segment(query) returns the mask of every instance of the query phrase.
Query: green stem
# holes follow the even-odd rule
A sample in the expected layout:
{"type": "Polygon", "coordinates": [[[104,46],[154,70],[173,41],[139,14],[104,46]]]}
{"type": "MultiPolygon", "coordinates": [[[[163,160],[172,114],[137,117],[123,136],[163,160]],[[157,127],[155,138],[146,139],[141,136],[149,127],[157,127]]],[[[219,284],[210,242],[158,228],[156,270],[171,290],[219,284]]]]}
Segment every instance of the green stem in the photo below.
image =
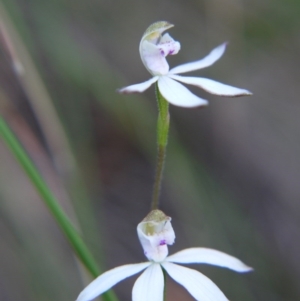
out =
{"type": "Polygon", "coordinates": [[[158,146],[158,150],[157,161],[156,169],[155,180],[153,190],[153,195],[151,208],[152,210],[157,209],[158,209],[159,203],[159,198],[161,186],[163,170],[164,166],[165,152],[166,150],[167,149],[160,146],[158,146]]]}
{"type": "Polygon", "coordinates": [[[164,284],[163,297],[163,301],[166,301],[167,287],[166,289],[167,281],[167,273],[163,268],[162,270],[163,272],[164,284]]]}
{"type": "Polygon", "coordinates": [[[168,140],[169,126],[169,104],[161,94],[156,83],[156,95],[158,106],[159,112],[157,126],[157,138],[158,150],[155,179],[153,191],[153,195],[151,207],[151,210],[158,209],[159,205],[159,199],[160,193],[164,166],[166,154],[166,149],[168,140]]]}
{"type": "MultiPolygon", "coordinates": [[[[65,214],[54,195],[52,193],[34,165],[25,151],[3,118],[0,116],[0,135],[12,152],[33,184],[39,194],[58,224],[74,250],[76,254],[83,264],[93,277],[96,277],[101,273],[92,255],[88,249],[75,228],[69,219],[65,214]]],[[[103,294],[103,299],[106,301],[116,301],[117,299],[113,292],[110,291],[103,294]]]]}

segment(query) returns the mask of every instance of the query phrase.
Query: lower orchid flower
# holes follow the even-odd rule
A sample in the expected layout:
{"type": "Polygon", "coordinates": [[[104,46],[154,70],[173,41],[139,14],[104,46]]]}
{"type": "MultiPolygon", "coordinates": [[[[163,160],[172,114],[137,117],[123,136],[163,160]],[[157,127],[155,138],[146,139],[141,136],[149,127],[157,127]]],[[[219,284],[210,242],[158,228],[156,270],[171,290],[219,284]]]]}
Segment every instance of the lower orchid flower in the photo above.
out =
{"type": "Polygon", "coordinates": [[[137,227],[137,233],[145,254],[149,261],[142,263],[124,265],[105,272],[93,281],[81,292],[76,301],[88,301],[92,300],[103,293],[122,280],[133,275],[145,270],[138,278],[133,286],[132,297],[132,301],[163,301],[164,281],[163,270],[177,282],[186,288],[189,293],[198,301],[229,301],[219,288],[208,278],[198,271],[185,267],[177,265],[176,263],[185,264],[197,263],[208,264],[230,269],[239,272],[248,272],[253,270],[236,258],[216,250],[205,248],[189,248],[168,256],[168,249],[167,245],[172,245],[175,239],[175,235],[171,223],[171,218],[166,216],[161,210],[153,210],[148,215],[137,227]]]}
{"type": "Polygon", "coordinates": [[[159,91],[168,102],[174,105],[184,107],[194,107],[206,105],[208,104],[207,100],[201,98],[195,95],[179,82],[196,86],[214,95],[233,97],[252,95],[248,90],[238,88],[220,83],[211,79],[198,77],[188,77],[177,75],[179,74],[202,69],[210,66],[216,62],[223,54],[226,48],[226,42],[211,51],[207,56],[200,60],[180,65],[169,70],[169,66],[166,60],[166,56],[177,54],[180,49],[180,43],[176,41],[167,33],[162,35],[164,31],[174,26],[167,22],[161,21],[153,24],[147,29],[142,38],[140,44],[140,56],[146,68],[154,77],[142,83],[132,85],[119,89],[119,93],[126,93],[143,92],[150,87],[153,83],[157,82],[159,91]]]}

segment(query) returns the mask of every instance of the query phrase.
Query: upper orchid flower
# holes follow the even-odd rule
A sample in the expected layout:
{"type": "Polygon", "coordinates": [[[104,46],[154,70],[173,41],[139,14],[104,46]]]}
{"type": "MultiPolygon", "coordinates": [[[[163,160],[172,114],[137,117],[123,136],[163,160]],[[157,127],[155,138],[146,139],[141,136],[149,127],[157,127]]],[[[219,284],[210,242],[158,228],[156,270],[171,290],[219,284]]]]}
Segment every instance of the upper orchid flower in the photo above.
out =
{"type": "Polygon", "coordinates": [[[177,282],[186,288],[191,295],[198,301],[229,301],[219,288],[208,278],[198,271],[188,268],[180,266],[173,263],[179,263],[183,264],[196,263],[210,264],[230,269],[239,272],[248,272],[253,270],[238,259],[219,251],[205,248],[192,248],[183,250],[168,257],[168,245],[174,244],[175,234],[171,225],[171,218],[166,216],[161,210],[153,210],[137,227],[138,236],[147,258],[149,262],[134,264],[129,264],[118,267],[104,273],[97,278],[92,282],[81,292],[76,301],[90,301],[106,291],[119,282],[124,279],[145,270],[138,278],[133,286],[132,297],[132,301],[163,301],[164,279],[162,268],[177,282]]]}
{"type": "Polygon", "coordinates": [[[187,84],[194,85],[203,89],[208,92],[216,95],[233,97],[251,95],[253,94],[247,90],[238,88],[223,84],[210,79],[197,77],[185,77],[177,75],[178,74],[193,71],[211,66],[223,55],[226,47],[226,42],[211,51],[207,56],[200,60],[180,65],[169,70],[169,66],[166,60],[166,56],[177,54],[180,49],[180,43],[174,40],[168,33],[161,34],[166,30],[174,26],[167,22],[162,21],[152,24],[146,31],[141,40],[139,49],[141,58],[146,68],[154,77],[142,83],[132,85],[123,88],[118,91],[121,93],[127,93],[142,92],[149,88],[153,83],[157,82],[159,90],[165,99],[171,104],[183,107],[195,107],[209,104],[206,100],[195,95],[177,81],[187,84]]]}

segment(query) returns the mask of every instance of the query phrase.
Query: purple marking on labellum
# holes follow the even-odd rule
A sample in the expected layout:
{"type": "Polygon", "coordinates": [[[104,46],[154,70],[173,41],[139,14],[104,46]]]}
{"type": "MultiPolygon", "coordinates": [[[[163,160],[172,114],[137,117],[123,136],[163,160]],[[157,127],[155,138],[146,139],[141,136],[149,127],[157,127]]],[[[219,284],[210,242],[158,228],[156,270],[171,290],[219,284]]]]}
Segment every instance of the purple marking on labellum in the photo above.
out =
{"type": "Polygon", "coordinates": [[[168,54],[171,55],[173,54],[174,50],[175,49],[171,50],[170,50],[168,54]]]}
{"type": "Polygon", "coordinates": [[[161,240],[159,244],[161,246],[166,245],[166,240],[161,240]]]}
{"type": "Polygon", "coordinates": [[[164,53],[165,54],[163,50],[161,48],[160,52],[162,56],[163,55],[164,57],[164,53]]]}

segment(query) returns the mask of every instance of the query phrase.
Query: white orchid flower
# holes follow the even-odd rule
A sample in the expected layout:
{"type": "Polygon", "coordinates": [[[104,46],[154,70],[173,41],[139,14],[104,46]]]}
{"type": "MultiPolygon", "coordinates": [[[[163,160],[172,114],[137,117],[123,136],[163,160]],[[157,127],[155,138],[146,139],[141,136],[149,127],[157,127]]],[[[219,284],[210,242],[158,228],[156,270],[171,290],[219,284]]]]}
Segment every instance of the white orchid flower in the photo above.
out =
{"type": "Polygon", "coordinates": [[[239,272],[248,272],[253,270],[236,258],[216,250],[205,248],[192,248],[183,250],[168,257],[168,245],[174,244],[175,234],[171,225],[171,218],[166,216],[161,210],[153,210],[137,227],[138,236],[146,256],[149,260],[148,262],[124,265],[105,272],[93,281],[81,292],[76,301],[88,301],[92,300],[103,293],[122,280],[133,275],[145,270],[138,278],[133,286],[132,297],[132,301],[163,301],[164,280],[163,269],[177,282],[186,288],[189,293],[198,301],[229,301],[219,288],[208,278],[201,273],[195,270],[175,264],[176,263],[186,264],[195,263],[209,264],[226,268],[239,272]]]}
{"type": "Polygon", "coordinates": [[[174,26],[167,22],[162,21],[152,24],[146,31],[141,40],[139,49],[141,58],[146,68],[154,77],[142,83],[131,85],[117,90],[121,93],[127,93],[142,92],[149,88],[153,83],[157,82],[159,91],[168,102],[174,105],[182,107],[194,107],[206,105],[208,104],[207,100],[201,98],[193,94],[185,87],[178,82],[193,85],[201,88],[210,93],[215,95],[232,97],[252,95],[252,93],[247,90],[229,86],[207,78],[195,77],[184,77],[176,74],[189,72],[208,67],[215,63],[224,53],[227,43],[224,43],[211,51],[207,56],[200,60],[180,65],[169,70],[169,66],[166,60],[166,56],[177,54],[180,49],[180,43],[176,41],[167,33],[162,35],[164,31],[174,26]]]}

